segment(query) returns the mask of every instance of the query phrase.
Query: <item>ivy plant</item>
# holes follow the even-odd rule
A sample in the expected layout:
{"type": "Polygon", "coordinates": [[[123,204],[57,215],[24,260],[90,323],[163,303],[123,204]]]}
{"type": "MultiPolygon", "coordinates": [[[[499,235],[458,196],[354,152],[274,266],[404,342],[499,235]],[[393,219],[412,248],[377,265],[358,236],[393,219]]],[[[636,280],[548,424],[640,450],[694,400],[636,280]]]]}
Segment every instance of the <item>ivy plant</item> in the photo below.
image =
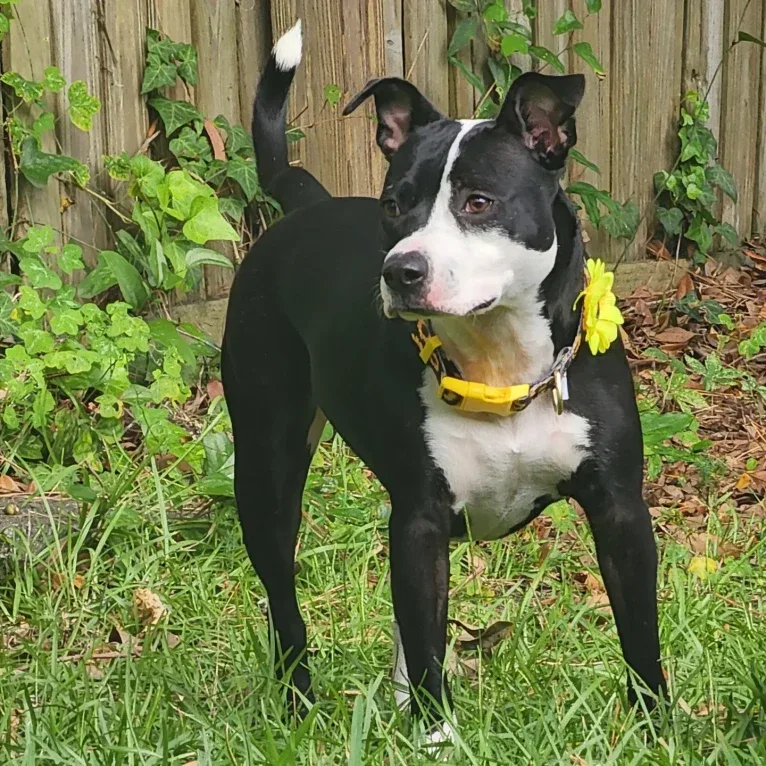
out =
{"type": "Polygon", "coordinates": [[[737,202],[737,189],[732,175],[716,161],[717,141],[707,125],[710,116],[708,103],[697,92],[691,91],[685,95],[678,135],[680,142],[680,157],[675,169],[670,172],[660,171],[654,175],[655,188],[660,195],[660,203],[656,212],[658,222],[667,237],[674,241],[680,238],[692,244],[695,252],[695,260],[702,261],[709,255],[715,235],[720,235],[734,248],[740,243],[738,233],[729,223],[724,223],[716,216],[716,208],[719,198],[718,189],[733,201],[737,202]]]}

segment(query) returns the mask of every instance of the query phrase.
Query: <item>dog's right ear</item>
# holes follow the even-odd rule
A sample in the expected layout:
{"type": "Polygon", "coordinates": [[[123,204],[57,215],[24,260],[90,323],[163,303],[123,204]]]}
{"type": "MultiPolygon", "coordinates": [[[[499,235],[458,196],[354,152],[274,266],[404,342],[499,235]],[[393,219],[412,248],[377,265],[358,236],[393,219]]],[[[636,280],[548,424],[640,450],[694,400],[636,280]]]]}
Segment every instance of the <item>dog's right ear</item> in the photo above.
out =
{"type": "Polygon", "coordinates": [[[413,84],[401,78],[389,77],[370,80],[361,92],[354,96],[342,112],[344,116],[351,113],[370,96],[374,96],[378,122],[376,140],[382,152],[389,160],[407,139],[413,129],[444,118],[442,114],[425,98],[413,84]]]}

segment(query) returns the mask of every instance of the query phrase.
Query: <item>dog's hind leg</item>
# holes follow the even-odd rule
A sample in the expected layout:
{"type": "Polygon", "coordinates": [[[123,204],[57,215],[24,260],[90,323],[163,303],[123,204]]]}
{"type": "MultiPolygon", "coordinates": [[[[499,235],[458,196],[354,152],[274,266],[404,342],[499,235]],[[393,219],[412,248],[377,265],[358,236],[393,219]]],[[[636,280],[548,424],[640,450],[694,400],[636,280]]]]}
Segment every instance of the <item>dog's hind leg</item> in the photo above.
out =
{"type": "MultiPolygon", "coordinates": [[[[311,397],[308,353],[297,336],[287,324],[273,323],[270,332],[246,333],[235,328],[226,338],[222,364],[226,398],[232,420],[235,448],[235,495],[245,545],[252,563],[266,590],[271,620],[276,634],[278,676],[284,679],[292,670],[291,685],[311,702],[310,678],[306,657],[306,627],[299,610],[295,586],[294,552],[301,519],[301,499],[308,469],[316,445],[317,411],[311,397]]],[[[300,698],[293,693],[291,700],[297,710],[303,709],[300,698]]]]}

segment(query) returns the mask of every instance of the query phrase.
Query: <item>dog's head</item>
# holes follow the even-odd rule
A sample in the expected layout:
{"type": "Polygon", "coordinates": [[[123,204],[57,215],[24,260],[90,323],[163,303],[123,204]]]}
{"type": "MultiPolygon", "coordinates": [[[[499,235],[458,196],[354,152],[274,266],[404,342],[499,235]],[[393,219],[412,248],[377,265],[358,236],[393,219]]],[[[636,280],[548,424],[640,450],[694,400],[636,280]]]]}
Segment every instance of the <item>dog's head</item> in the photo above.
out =
{"type": "Polygon", "coordinates": [[[348,114],[373,95],[378,119],[377,142],[390,164],[380,199],[387,252],[380,278],[385,315],[409,318],[433,315],[467,316],[487,312],[501,306],[512,307],[519,298],[536,292],[554,265],[557,247],[552,207],[568,151],[576,142],[574,114],[585,89],[582,75],[554,76],[526,73],[514,82],[499,114],[495,120],[455,121],[442,116],[411,83],[395,77],[371,81],[349,104],[343,113],[348,114]]]}

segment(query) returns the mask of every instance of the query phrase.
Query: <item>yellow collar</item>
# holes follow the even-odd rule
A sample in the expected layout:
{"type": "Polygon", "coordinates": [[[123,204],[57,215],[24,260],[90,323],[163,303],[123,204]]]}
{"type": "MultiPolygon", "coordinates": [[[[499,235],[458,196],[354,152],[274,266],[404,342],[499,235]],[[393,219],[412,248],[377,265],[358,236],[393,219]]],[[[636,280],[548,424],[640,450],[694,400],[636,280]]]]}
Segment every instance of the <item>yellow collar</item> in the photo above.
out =
{"type": "Polygon", "coordinates": [[[562,414],[566,397],[565,376],[582,343],[583,333],[593,354],[603,353],[617,337],[617,325],[622,324],[622,317],[615,305],[615,298],[612,292],[613,273],[607,272],[601,260],[588,259],[585,270],[585,288],[578,296],[572,309],[577,311],[577,303],[584,297],[584,304],[579,313],[579,326],[572,345],[562,348],[548,374],[530,384],[521,384],[499,387],[465,380],[458,365],[446,354],[441,340],[434,332],[429,320],[418,321],[412,339],[418,348],[421,361],[432,368],[439,384],[437,396],[448,405],[464,412],[508,416],[524,409],[541,393],[551,391],[556,414],[562,414]]]}

